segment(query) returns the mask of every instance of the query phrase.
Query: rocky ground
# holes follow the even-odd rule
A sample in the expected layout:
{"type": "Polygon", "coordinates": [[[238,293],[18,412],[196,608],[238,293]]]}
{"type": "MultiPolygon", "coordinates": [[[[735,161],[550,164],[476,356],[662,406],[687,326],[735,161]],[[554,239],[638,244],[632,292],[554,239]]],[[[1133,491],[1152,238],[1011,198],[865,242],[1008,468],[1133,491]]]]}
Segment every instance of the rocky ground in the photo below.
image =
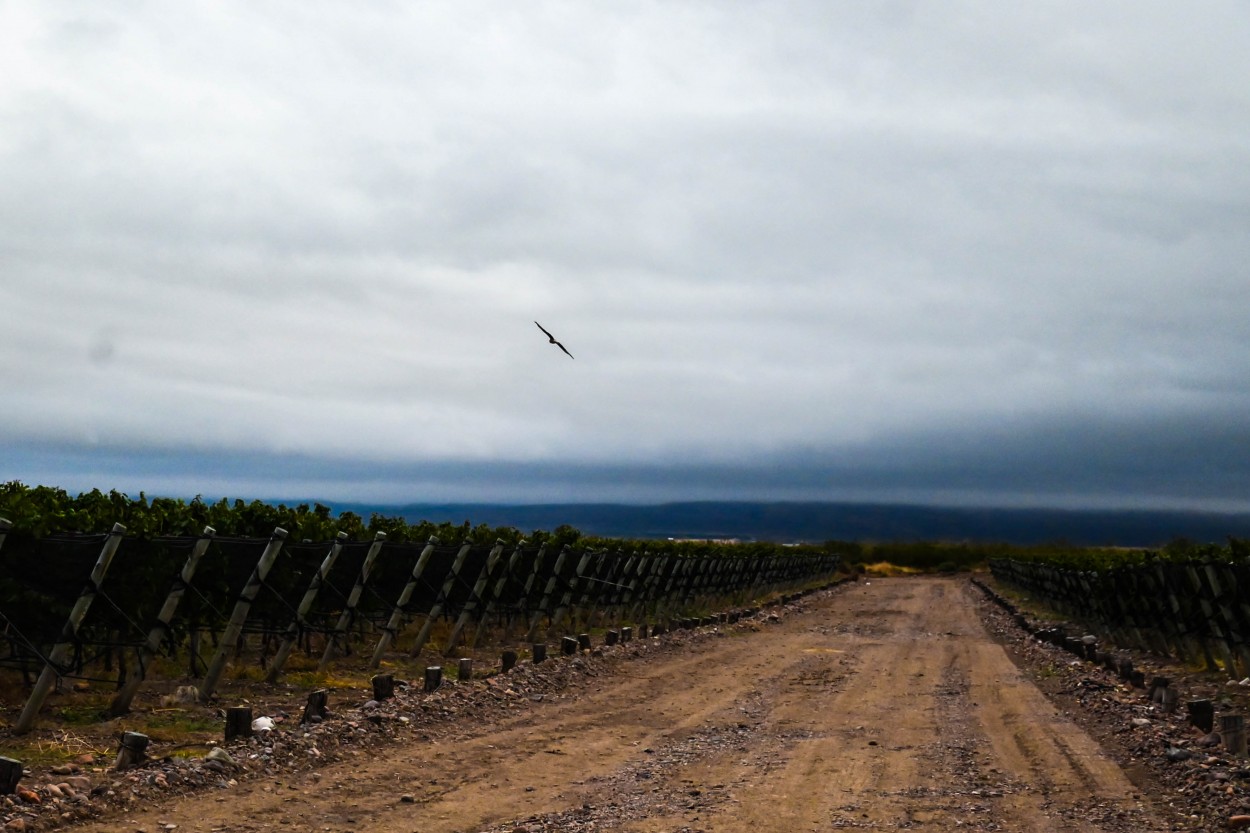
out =
{"type": "Polygon", "coordinates": [[[907,578],[869,581],[815,594],[739,622],[606,647],[466,682],[449,681],[430,694],[416,681],[379,703],[367,691],[333,691],[326,719],[301,726],[302,695],[255,702],[256,713],[273,719],[273,729],[191,758],[154,744],[148,763],[119,773],[99,754],[22,778],[18,794],[0,798],[0,818],[6,830],[43,830],[76,822],[91,831],[261,831],[270,829],[412,831],[660,831],[902,829],[1141,831],[1228,829],[1250,813],[1250,762],[1230,756],[1210,734],[1188,725],[1186,703],[1211,699],[1221,714],[1245,707],[1247,689],[1137,655],[1132,661],[1147,677],[1170,676],[1179,707],[1169,712],[1111,671],[1037,639],[965,579],[907,578]]]}
{"type": "Polygon", "coordinates": [[[1222,674],[1198,671],[1157,655],[1111,646],[1115,665],[1126,660],[1141,674],[1136,686],[1115,671],[1086,659],[1078,659],[1070,650],[1035,637],[1033,633],[1058,627],[1077,637],[1089,634],[1077,623],[1023,614],[1029,625],[1023,628],[1011,612],[1019,609],[989,584],[983,586],[1000,604],[982,607],[982,615],[988,631],[1004,645],[1016,662],[1052,701],[1113,754],[1126,773],[1175,812],[1187,829],[1200,831],[1250,828],[1250,759],[1230,754],[1221,742],[1218,719],[1221,714],[1250,715],[1250,680],[1231,680],[1222,674]],[[1188,706],[1194,701],[1209,701],[1215,709],[1215,733],[1192,724],[1188,706]],[[1176,702],[1164,704],[1161,697],[1151,697],[1151,681],[1166,677],[1176,702]]]}

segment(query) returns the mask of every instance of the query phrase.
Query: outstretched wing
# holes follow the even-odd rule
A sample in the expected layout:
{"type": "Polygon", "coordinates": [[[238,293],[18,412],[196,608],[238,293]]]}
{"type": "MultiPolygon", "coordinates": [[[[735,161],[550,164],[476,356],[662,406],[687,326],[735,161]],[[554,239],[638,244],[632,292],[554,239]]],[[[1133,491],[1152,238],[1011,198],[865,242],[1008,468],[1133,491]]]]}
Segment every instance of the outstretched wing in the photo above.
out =
{"type": "Polygon", "coordinates": [[[537,327],[548,337],[549,343],[554,344],[559,347],[562,351],[572,359],[573,357],[571,353],[558,341],[555,338],[551,333],[544,328],[536,320],[535,323],[537,327]]]}

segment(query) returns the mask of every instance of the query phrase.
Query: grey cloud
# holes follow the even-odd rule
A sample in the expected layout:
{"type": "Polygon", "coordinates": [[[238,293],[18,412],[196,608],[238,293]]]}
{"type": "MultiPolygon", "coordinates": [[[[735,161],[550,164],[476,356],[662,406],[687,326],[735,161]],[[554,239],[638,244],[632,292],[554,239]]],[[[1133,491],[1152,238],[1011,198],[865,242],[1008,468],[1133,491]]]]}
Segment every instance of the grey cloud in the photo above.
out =
{"type": "Polygon", "coordinates": [[[17,80],[0,98],[0,303],[12,319],[0,331],[1,449],[93,446],[119,478],[149,447],[323,460],[327,490],[367,488],[337,460],[353,456],[461,482],[459,464],[559,482],[571,466],[603,493],[641,494],[648,477],[673,494],[756,488],[806,495],[831,471],[869,492],[1022,494],[1031,469],[1039,493],[1056,496],[1070,448],[1114,451],[1080,493],[1139,496],[1143,449],[1166,448],[1182,479],[1239,482],[1216,465],[1246,413],[1250,330],[1241,311],[1250,247],[1247,14],[1239,4],[1006,7],[982,3],[787,4],[541,5],[523,13],[499,3],[271,10],[228,5],[211,12],[116,8],[79,15],[14,3],[0,38],[0,69],[17,80]],[[556,330],[579,359],[553,367],[533,318],[556,330]],[[1165,436],[1174,423],[1196,438],[1186,444],[1165,436]]]}

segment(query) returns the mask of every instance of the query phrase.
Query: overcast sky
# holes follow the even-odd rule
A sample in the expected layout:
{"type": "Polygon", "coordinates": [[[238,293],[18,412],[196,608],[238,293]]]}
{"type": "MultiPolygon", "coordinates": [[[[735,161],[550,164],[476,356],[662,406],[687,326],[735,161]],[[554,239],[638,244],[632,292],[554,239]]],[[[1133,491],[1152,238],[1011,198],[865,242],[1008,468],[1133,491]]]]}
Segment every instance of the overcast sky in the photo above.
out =
{"type": "Polygon", "coordinates": [[[3,1],[0,23],[0,480],[154,494],[387,501],[835,499],[1074,506],[1250,507],[1250,6],[1243,2],[833,2],[62,3],[3,1]],[[575,358],[547,343],[535,320],[557,335],[575,358]]]}

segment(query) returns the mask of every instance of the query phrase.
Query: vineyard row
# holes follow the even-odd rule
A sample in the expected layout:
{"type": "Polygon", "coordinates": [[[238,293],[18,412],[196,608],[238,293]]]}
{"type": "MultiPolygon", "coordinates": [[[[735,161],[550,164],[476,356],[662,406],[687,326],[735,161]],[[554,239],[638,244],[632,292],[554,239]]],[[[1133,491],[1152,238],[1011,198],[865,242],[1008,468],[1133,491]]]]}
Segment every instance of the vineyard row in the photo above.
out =
{"type": "Polygon", "coordinates": [[[353,541],[343,532],[332,542],[287,542],[287,531],[277,527],[269,538],[219,538],[210,526],[198,537],[130,538],[119,523],[106,535],[63,535],[5,543],[7,523],[0,519],[0,637],[8,646],[2,664],[39,676],[14,731],[29,732],[49,691],[61,678],[85,675],[90,667],[117,668],[118,690],[109,711],[124,714],[157,655],[174,656],[184,646],[203,701],[212,696],[231,653],[249,632],[263,635],[269,682],[277,681],[292,650],[319,633],[325,642],[319,670],[363,640],[373,645],[369,669],[376,669],[410,624],[421,628],[403,648],[416,657],[432,638],[436,621],[451,624],[442,649],[448,655],[461,644],[480,644],[492,622],[510,633],[518,624],[532,643],[542,629],[595,621],[660,622],[713,600],[751,599],[831,577],[841,563],[837,554],[809,547],[709,545],[686,551],[650,551],[638,543],[612,550],[505,543],[444,545],[432,536],[425,544],[391,543],[381,531],[370,541],[353,541]],[[201,653],[205,634],[215,647],[206,661],[201,653]]]}
{"type": "Polygon", "coordinates": [[[1211,670],[1222,669],[1234,679],[1250,675],[1250,563],[1244,560],[1175,562],[1161,560],[1106,570],[1077,570],[1037,561],[998,559],[990,561],[990,570],[997,580],[1022,590],[1075,619],[1096,624],[1121,645],[1170,654],[1188,662],[1202,662],[1211,670]]]}

